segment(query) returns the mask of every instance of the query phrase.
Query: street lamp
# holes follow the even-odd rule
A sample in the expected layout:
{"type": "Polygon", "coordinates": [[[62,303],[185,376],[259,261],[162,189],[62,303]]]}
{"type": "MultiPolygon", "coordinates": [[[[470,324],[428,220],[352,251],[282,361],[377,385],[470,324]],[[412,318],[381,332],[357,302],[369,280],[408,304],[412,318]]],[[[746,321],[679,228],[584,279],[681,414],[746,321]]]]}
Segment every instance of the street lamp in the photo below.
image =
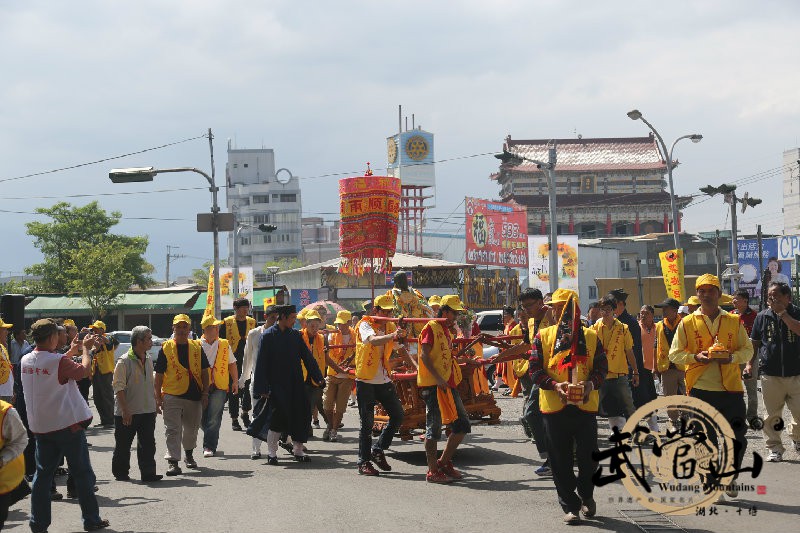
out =
{"type": "Polygon", "coordinates": [[[516,166],[525,161],[535,164],[539,170],[546,170],[548,185],[550,226],[549,273],[549,280],[550,292],[553,293],[558,289],[559,272],[558,271],[558,254],[557,231],[556,208],[556,186],[555,167],[557,159],[556,152],[556,145],[554,141],[548,148],[548,161],[547,163],[509,152],[504,149],[503,153],[494,156],[504,164],[512,166],[516,166]]]}
{"type": "Polygon", "coordinates": [[[271,275],[272,281],[273,296],[275,296],[274,292],[275,290],[275,277],[277,273],[280,269],[280,267],[276,266],[272,265],[274,266],[267,266],[266,268],[267,272],[271,275]]]}
{"type": "Polygon", "coordinates": [[[203,176],[210,185],[209,189],[212,194],[212,207],[211,212],[213,239],[214,283],[214,312],[216,317],[221,317],[220,298],[219,273],[219,223],[218,219],[219,209],[217,198],[218,188],[213,177],[195,167],[186,167],[159,169],[152,167],[136,167],[132,168],[112,169],[109,173],[109,178],[114,184],[145,182],[153,181],[156,174],[165,173],[194,172],[203,176]]]}
{"type": "Polygon", "coordinates": [[[748,197],[750,196],[746,192],[743,198],[737,198],[736,193],[737,186],[733,184],[723,184],[716,187],[708,185],[699,189],[702,192],[712,197],[719,193],[725,195],[725,202],[731,204],[731,237],[732,243],[730,271],[729,276],[731,280],[731,292],[738,290],[738,283],[741,276],[738,270],[738,245],[737,210],[736,208],[738,203],[742,203],[742,213],[744,213],[747,207],[754,207],[762,203],[761,199],[748,197]]]}
{"type": "Polygon", "coordinates": [[[698,143],[704,137],[699,134],[691,134],[682,136],[676,139],[672,144],[668,151],[663,139],[653,125],[647,121],[639,110],[634,109],[626,114],[633,120],[640,120],[646,124],[654,134],[658,140],[665,156],[668,174],[668,182],[670,190],[670,201],[671,205],[674,242],[675,249],[680,248],[678,228],[678,212],[674,190],[672,171],[675,165],[673,162],[672,155],[676,144],[683,139],[689,139],[694,143],[698,143]]]}

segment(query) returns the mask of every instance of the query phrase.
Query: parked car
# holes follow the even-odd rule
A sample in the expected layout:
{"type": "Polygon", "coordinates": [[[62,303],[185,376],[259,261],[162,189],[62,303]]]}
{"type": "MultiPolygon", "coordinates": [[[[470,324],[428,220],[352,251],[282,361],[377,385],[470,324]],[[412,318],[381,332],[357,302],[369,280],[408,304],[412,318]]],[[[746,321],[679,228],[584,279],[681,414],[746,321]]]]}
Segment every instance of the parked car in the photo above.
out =
{"type": "MultiPolygon", "coordinates": [[[[115,361],[127,353],[131,346],[131,331],[113,331],[106,334],[115,340],[119,343],[115,350],[115,361]]],[[[155,361],[164,340],[154,335],[152,336],[153,346],[148,352],[152,360],[155,361]]]]}
{"type": "Polygon", "coordinates": [[[502,334],[504,328],[503,323],[503,314],[502,310],[492,310],[490,311],[482,311],[477,313],[476,323],[477,323],[482,333],[486,333],[494,336],[502,334]]]}

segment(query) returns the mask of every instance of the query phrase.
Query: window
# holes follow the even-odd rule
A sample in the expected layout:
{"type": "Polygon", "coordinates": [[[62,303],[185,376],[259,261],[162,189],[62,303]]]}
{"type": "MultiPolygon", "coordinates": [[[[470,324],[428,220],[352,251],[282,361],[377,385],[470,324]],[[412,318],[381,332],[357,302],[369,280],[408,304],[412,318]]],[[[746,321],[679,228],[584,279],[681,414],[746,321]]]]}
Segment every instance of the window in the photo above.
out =
{"type": "Polygon", "coordinates": [[[589,299],[594,300],[598,298],[597,292],[597,287],[593,285],[589,287],[589,299]]]}
{"type": "Polygon", "coordinates": [[[705,252],[698,252],[697,255],[697,264],[699,265],[703,265],[707,264],[707,253],[705,252]]]}
{"type": "Polygon", "coordinates": [[[252,203],[254,204],[258,204],[269,203],[269,195],[254,195],[252,198],[252,203]]]}
{"type": "Polygon", "coordinates": [[[270,218],[269,214],[264,214],[262,215],[254,215],[253,218],[253,224],[257,224],[268,223],[270,222],[270,218]]]}
{"type": "Polygon", "coordinates": [[[280,194],[280,202],[285,203],[293,203],[297,201],[296,198],[296,194],[280,194]]]}
{"type": "Polygon", "coordinates": [[[250,236],[242,236],[240,239],[240,244],[243,245],[250,245],[251,241],[251,240],[250,236]]]}
{"type": "Polygon", "coordinates": [[[624,258],[622,259],[621,260],[621,270],[624,272],[630,272],[631,270],[631,263],[630,259],[624,258]]]}
{"type": "Polygon", "coordinates": [[[238,164],[234,163],[233,166],[233,168],[238,168],[238,164]]]}
{"type": "Polygon", "coordinates": [[[244,163],[243,166],[244,168],[248,168],[249,165],[246,163],[244,163]]]}
{"type": "Polygon", "coordinates": [[[581,176],[580,181],[581,185],[580,188],[580,192],[584,194],[590,194],[595,193],[595,176],[588,175],[586,176],[581,176]]]}

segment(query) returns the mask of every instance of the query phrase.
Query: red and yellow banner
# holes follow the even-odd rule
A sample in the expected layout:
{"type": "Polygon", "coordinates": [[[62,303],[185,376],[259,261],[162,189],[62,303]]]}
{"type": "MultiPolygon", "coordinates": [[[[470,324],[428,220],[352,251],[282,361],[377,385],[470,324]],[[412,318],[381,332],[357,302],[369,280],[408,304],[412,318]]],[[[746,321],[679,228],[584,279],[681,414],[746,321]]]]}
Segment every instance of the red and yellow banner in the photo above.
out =
{"type": "Polygon", "coordinates": [[[676,299],[680,302],[685,302],[684,285],[684,260],[682,248],[675,250],[670,250],[659,253],[662,272],[666,289],[667,297],[676,299]]]}
{"type": "Polygon", "coordinates": [[[394,255],[397,238],[401,191],[401,180],[393,177],[368,175],[339,179],[340,207],[340,252],[342,259],[338,272],[360,275],[366,270],[372,267],[377,272],[391,271],[391,259],[394,255]]]}
{"type": "Polygon", "coordinates": [[[510,202],[492,202],[487,200],[465,197],[466,231],[466,262],[471,264],[500,266],[515,268],[526,268],[528,264],[528,240],[526,207],[510,202]]]}
{"type": "Polygon", "coordinates": [[[206,308],[204,312],[204,316],[215,316],[214,291],[214,268],[212,265],[209,270],[208,282],[207,289],[207,297],[206,308]]]}

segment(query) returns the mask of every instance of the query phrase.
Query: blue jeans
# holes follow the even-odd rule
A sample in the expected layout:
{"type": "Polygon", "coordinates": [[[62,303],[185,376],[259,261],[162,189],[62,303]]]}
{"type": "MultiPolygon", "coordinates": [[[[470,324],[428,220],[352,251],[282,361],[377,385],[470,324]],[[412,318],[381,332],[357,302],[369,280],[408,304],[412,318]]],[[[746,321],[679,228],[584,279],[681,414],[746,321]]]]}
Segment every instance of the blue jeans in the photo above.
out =
{"type": "Polygon", "coordinates": [[[82,515],[84,528],[101,523],[98,504],[94,491],[96,479],[91,466],[86,438],[83,430],[72,432],[69,428],[54,432],[35,435],[36,443],[36,472],[34,476],[31,497],[31,513],[29,523],[32,532],[45,531],[51,523],[51,499],[50,494],[55,470],[64,456],[67,461],[69,471],[75,482],[82,515]]]}
{"type": "Polygon", "coordinates": [[[209,392],[208,404],[202,415],[201,423],[201,427],[203,431],[203,448],[216,452],[218,443],[223,411],[228,395],[227,391],[215,388],[209,392]]]}
{"type": "Polygon", "coordinates": [[[390,382],[383,384],[371,384],[356,380],[356,390],[360,420],[359,445],[359,454],[358,461],[359,465],[372,460],[371,455],[373,451],[382,451],[389,448],[394,435],[401,424],[404,417],[404,410],[397,396],[394,384],[390,382]],[[374,421],[374,407],[379,401],[389,416],[389,421],[380,434],[374,447],[372,443],[372,436],[374,421]]]}

